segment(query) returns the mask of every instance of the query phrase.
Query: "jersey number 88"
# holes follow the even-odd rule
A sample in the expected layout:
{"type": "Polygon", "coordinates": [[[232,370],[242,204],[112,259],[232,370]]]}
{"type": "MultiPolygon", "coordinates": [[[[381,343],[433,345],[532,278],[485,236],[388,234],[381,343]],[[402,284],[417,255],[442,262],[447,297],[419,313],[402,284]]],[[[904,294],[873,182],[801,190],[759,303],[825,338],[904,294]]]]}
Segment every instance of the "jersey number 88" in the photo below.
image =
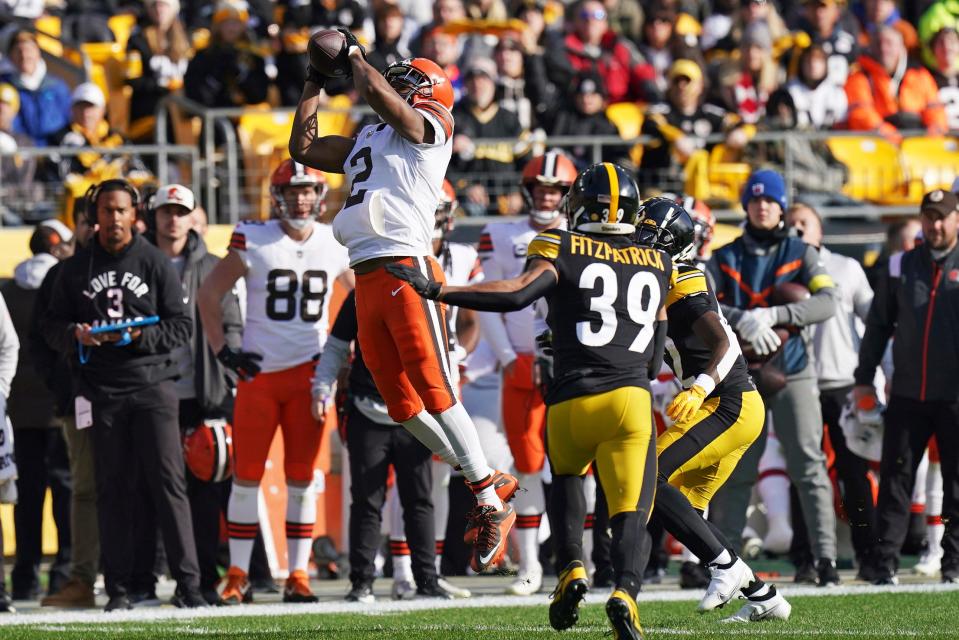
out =
{"type": "Polygon", "coordinates": [[[293,320],[297,312],[296,298],[297,290],[302,283],[301,295],[298,307],[301,320],[308,322],[317,322],[322,316],[328,280],[326,271],[306,270],[300,280],[294,271],[287,269],[274,269],[269,272],[267,282],[266,315],[270,320],[285,321],[293,320]]]}

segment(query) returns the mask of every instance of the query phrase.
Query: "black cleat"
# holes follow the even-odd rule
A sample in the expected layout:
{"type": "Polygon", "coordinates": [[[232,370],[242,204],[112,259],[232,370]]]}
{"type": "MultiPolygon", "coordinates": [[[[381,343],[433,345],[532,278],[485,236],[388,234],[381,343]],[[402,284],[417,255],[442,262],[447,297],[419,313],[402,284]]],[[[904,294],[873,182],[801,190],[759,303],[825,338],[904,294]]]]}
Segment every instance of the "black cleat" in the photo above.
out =
{"type": "Polygon", "coordinates": [[[643,640],[644,637],[639,622],[637,605],[632,597],[624,591],[617,589],[612,594],[606,604],[606,613],[613,630],[613,636],[615,640],[643,640]]]}
{"type": "Polygon", "coordinates": [[[561,572],[557,585],[551,596],[552,601],[549,607],[549,617],[551,626],[555,629],[560,631],[570,628],[578,621],[579,613],[578,608],[588,590],[588,578],[583,563],[579,561],[573,561],[561,572]]]}
{"type": "Polygon", "coordinates": [[[818,585],[822,587],[838,586],[841,581],[837,570],[835,561],[825,558],[819,560],[817,567],[818,581],[818,585]]]}
{"type": "Polygon", "coordinates": [[[363,582],[365,583],[354,583],[350,591],[344,599],[348,602],[355,602],[369,604],[375,602],[375,597],[372,588],[372,584],[363,582]]]}
{"type": "Polygon", "coordinates": [[[695,589],[699,590],[704,589],[709,585],[711,577],[709,571],[701,564],[689,561],[685,561],[680,565],[679,576],[679,584],[682,589],[695,589]]]}
{"type": "Polygon", "coordinates": [[[109,612],[121,610],[132,610],[133,606],[126,594],[123,595],[119,595],[110,597],[104,609],[105,612],[109,612]]]}

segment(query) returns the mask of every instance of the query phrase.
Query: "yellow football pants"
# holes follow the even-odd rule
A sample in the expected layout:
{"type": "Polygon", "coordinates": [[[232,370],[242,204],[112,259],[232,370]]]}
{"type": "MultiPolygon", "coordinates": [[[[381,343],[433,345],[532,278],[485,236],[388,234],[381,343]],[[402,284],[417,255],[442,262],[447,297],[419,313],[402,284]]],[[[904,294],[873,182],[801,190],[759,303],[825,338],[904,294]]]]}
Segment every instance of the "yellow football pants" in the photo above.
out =
{"type": "Polygon", "coordinates": [[[659,472],[684,494],[695,509],[704,510],[715,493],[726,481],[746,451],[760,434],[765,419],[765,406],[757,391],[727,393],[708,399],[690,420],[672,425],[658,439],[657,444],[659,472]]]}
{"type": "Polygon", "coordinates": [[[656,485],[655,431],[653,424],[650,392],[640,387],[623,387],[607,392],[571,399],[549,407],[547,418],[547,449],[553,473],[561,475],[584,475],[592,461],[596,459],[600,481],[607,499],[610,517],[622,512],[633,511],[645,507],[646,513],[650,513],[656,485]]]}

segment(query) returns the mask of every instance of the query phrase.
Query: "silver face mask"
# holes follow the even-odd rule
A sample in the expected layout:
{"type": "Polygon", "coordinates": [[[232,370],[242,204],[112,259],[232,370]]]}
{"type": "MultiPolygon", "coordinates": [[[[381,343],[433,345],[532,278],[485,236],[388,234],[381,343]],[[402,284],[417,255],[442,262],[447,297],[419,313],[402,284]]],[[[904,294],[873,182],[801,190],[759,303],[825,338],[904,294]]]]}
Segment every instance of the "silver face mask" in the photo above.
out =
{"type": "Polygon", "coordinates": [[[559,208],[551,211],[537,210],[531,208],[529,214],[533,221],[538,224],[548,224],[556,220],[560,214],[559,208]]]}
{"type": "Polygon", "coordinates": [[[283,218],[283,220],[293,228],[298,230],[302,230],[307,228],[313,223],[314,219],[312,216],[307,218],[283,218]]]}

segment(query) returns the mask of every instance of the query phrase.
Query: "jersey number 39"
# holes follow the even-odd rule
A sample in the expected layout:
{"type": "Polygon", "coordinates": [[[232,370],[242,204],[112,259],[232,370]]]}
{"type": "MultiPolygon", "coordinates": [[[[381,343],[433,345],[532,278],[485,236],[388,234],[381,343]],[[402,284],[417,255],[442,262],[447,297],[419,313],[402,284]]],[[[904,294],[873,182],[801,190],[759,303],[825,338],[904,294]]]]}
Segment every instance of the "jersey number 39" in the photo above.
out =
{"type": "Polygon", "coordinates": [[[287,321],[294,319],[298,309],[301,320],[307,322],[316,322],[322,317],[327,289],[328,276],[325,271],[308,270],[304,272],[301,281],[293,270],[285,269],[273,269],[268,274],[267,284],[266,315],[270,320],[287,321]],[[298,306],[296,302],[298,287],[301,293],[298,306]]]}
{"type": "MultiPolygon", "coordinates": [[[[619,289],[617,275],[613,268],[608,265],[600,263],[592,263],[585,268],[581,274],[579,285],[581,289],[594,290],[599,280],[600,288],[598,295],[590,298],[590,310],[599,314],[601,322],[599,329],[594,329],[592,321],[582,321],[577,323],[577,337],[583,345],[591,347],[601,347],[610,343],[615,336],[618,328],[618,321],[616,308],[619,289]]],[[[632,276],[627,286],[625,305],[629,318],[640,327],[640,331],[629,346],[629,350],[641,353],[646,351],[655,333],[654,326],[661,297],[660,287],[654,274],[647,271],[639,271],[632,276]]]]}

